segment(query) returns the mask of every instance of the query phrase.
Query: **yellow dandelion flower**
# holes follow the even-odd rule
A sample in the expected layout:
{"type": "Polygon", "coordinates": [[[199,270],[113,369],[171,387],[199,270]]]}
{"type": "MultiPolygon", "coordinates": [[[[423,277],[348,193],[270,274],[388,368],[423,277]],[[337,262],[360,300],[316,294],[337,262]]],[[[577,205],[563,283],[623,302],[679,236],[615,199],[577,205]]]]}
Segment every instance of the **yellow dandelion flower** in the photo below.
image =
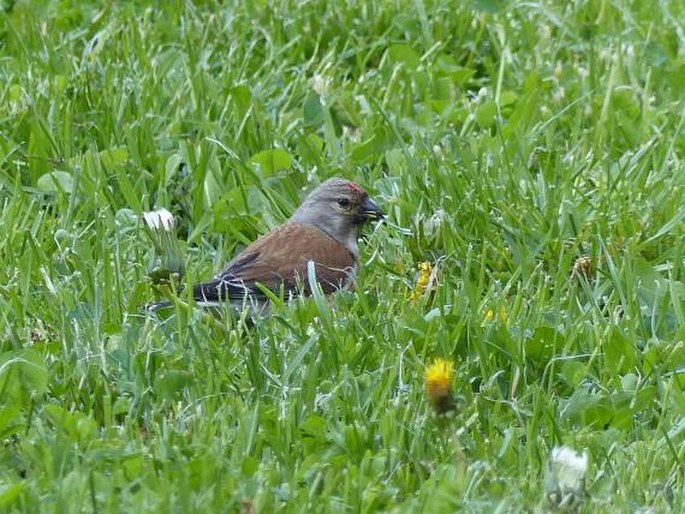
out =
{"type": "Polygon", "coordinates": [[[494,309],[487,309],[484,314],[484,321],[486,324],[494,321],[498,321],[505,322],[508,318],[508,311],[502,304],[497,310],[496,314],[494,309]]]}
{"type": "Polygon", "coordinates": [[[451,409],[453,405],[451,386],[453,371],[453,362],[442,358],[436,358],[432,364],[425,369],[425,386],[428,399],[438,413],[443,413],[451,409]]]}
{"type": "Polygon", "coordinates": [[[426,261],[419,264],[418,268],[420,272],[416,285],[413,291],[410,293],[409,300],[414,302],[422,296],[428,288],[430,284],[434,269],[430,262],[426,261]]]}

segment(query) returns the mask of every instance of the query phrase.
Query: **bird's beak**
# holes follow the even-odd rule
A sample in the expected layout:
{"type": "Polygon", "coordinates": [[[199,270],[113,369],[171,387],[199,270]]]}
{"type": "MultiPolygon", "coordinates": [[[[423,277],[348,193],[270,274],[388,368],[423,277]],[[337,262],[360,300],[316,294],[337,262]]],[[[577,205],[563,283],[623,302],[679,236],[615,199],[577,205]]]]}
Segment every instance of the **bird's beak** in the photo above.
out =
{"type": "Polygon", "coordinates": [[[385,213],[371,200],[367,197],[360,207],[360,216],[364,221],[373,220],[379,220],[385,217],[385,213]]]}

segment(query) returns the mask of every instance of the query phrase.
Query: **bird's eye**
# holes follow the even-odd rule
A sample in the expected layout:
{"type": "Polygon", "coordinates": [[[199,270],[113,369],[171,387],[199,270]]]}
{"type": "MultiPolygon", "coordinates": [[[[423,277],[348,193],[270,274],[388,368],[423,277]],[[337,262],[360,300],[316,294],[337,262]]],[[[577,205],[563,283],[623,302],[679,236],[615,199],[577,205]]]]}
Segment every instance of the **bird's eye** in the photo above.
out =
{"type": "Polygon", "coordinates": [[[337,200],[338,205],[343,208],[348,208],[350,204],[350,201],[346,198],[341,198],[337,200]]]}

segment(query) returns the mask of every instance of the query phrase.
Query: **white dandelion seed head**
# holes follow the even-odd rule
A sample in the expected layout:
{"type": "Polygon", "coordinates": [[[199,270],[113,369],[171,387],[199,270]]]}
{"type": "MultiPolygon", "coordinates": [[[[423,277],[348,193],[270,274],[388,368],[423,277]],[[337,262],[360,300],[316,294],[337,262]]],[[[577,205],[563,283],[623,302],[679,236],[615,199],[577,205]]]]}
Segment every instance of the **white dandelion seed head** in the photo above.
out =
{"type": "Polygon", "coordinates": [[[550,457],[550,463],[551,469],[561,491],[574,491],[580,489],[589,464],[589,458],[587,452],[583,452],[579,453],[567,446],[553,448],[550,457]]]}
{"type": "Polygon", "coordinates": [[[557,102],[562,102],[566,95],[565,88],[559,86],[553,95],[553,100],[557,102]]]}
{"type": "Polygon", "coordinates": [[[144,221],[147,226],[152,229],[155,230],[159,228],[159,219],[155,212],[144,212],[143,215],[144,221]]]}
{"type": "Polygon", "coordinates": [[[541,24],[538,29],[538,34],[541,40],[547,40],[551,39],[552,32],[550,26],[546,24],[541,24]]]}
{"type": "Polygon", "coordinates": [[[174,227],[175,221],[173,214],[165,208],[163,208],[157,211],[163,228],[167,231],[171,230],[174,227]]]}
{"type": "Polygon", "coordinates": [[[318,411],[324,412],[328,410],[328,407],[333,395],[329,392],[330,393],[316,393],[314,404],[315,404],[315,409],[318,411]]]}
{"type": "Polygon", "coordinates": [[[311,86],[314,91],[320,96],[325,97],[328,93],[331,81],[330,78],[324,76],[319,74],[315,74],[311,80],[311,86]]]}
{"type": "Polygon", "coordinates": [[[143,212],[144,223],[152,230],[158,230],[162,229],[165,231],[169,231],[174,227],[175,221],[173,214],[164,208],[155,211],[143,212]]]}

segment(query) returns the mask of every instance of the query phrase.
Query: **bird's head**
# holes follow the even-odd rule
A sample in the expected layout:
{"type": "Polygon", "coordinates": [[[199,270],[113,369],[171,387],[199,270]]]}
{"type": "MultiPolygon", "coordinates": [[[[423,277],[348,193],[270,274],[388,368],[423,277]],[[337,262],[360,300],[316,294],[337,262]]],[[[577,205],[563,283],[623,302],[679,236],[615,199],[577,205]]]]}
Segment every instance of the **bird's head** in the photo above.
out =
{"type": "Polygon", "coordinates": [[[340,242],[347,242],[352,238],[356,238],[362,225],[369,221],[382,219],[385,215],[381,209],[369,198],[367,193],[356,183],[339,178],[333,178],[328,180],[311,192],[299,208],[294,212],[291,221],[314,226],[324,231],[340,242]]]}

